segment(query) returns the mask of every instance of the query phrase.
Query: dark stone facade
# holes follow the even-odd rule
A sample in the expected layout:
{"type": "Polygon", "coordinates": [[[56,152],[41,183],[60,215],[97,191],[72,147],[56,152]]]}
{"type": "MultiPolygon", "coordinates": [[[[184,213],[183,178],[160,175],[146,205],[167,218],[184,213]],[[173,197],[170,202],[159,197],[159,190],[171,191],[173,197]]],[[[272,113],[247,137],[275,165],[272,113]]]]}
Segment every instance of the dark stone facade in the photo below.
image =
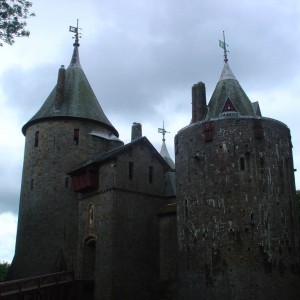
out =
{"type": "Polygon", "coordinates": [[[71,177],[66,174],[81,162],[90,158],[94,153],[106,151],[123,144],[121,141],[110,141],[89,134],[96,130],[107,130],[100,125],[92,121],[71,119],[38,122],[27,128],[26,137],[19,215],[16,250],[9,276],[14,279],[50,273],[61,269],[59,258],[62,250],[66,264],[65,269],[70,270],[77,264],[78,212],[77,194],[73,190],[71,177]],[[74,142],[74,129],[79,129],[78,141],[74,142]]]}
{"type": "Polygon", "coordinates": [[[295,192],[291,141],[289,129],[282,123],[275,120],[264,118],[224,118],[194,123],[178,132],[176,139],[176,160],[177,182],[179,257],[179,299],[299,299],[299,235],[295,205],[295,192]]]}
{"type": "Polygon", "coordinates": [[[176,177],[173,162],[170,158],[163,139],[161,155],[142,134],[141,123],[133,123],[131,142],[125,145],[118,138],[118,133],[103,112],[80,66],[77,41],[69,69],[60,68],[58,83],[35,116],[24,125],[23,132],[26,137],[16,249],[8,279],[15,279],[61,271],[74,271],[80,288],[78,299],[132,300],[136,299],[187,300],[231,300],[300,299],[299,226],[296,211],[293,159],[290,132],[286,125],[276,120],[261,117],[258,103],[252,104],[239,84],[226,61],[210,103],[206,104],[205,85],[200,82],[192,87],[192,123],[178,132],[175,139],[176,177]]]}
{"type": "MultiPolygon", "coordinates": [[[[118,155],[110,157],[104,162],[99,165],[99,187],[95,190],[83,193],[79,197],[79,250],[78,277],[85,280],[95,279],[95,299],[154,299],[158,297],[159,289],[159,226],[158,211],[168,200],[164,198],[164,176],[167,165],[159,159],[159,154],[147,145],[143,137],[138,143],[118,155]],[[129,163],[133,164],[134,170],[132,176],[129,176],[129,163]],[[149,167],[153,168],[154,178],[149,180],[149,167]],[[95,244],[92,251],[87,251],[92,240],[95,244]],[[95,257],[95,264],[90,264],[91,257],[95,257]]],[[[176,225],[173,230],[176,234],[176,225]]]]}

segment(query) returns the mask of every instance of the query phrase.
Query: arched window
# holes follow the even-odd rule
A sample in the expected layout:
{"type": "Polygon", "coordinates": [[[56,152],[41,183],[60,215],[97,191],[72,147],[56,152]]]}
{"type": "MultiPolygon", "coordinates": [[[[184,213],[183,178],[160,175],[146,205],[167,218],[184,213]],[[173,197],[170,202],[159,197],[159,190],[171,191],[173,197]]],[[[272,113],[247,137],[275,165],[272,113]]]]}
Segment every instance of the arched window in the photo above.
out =
{"type": "Polygon", "coordinates": [[[88,220],[89,226],[92,226],[94,222],[94,207],[91,203],[91,205],[89,205],[88,214],[88,220]]]}

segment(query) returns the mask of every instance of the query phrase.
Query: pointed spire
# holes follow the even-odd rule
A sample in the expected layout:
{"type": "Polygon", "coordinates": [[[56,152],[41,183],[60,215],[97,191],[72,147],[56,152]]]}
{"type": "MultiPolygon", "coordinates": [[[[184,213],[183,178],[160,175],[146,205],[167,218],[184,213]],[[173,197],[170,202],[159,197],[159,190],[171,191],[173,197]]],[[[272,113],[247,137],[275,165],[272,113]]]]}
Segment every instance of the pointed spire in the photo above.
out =
{"type": "Polygon", "coordinates": [[[76,118],[92,120],[102,125],[105,129],[105,133],[107,136],[107,131],[117,137],[119,136],[118,132],[110,122],[103,111],[93,91],[83,70],[80,65],[78,49],[80,36],[77,20],[77,27],[70,26],[70,31],[75,33],[74,39],[75,37],[74,49],[71,62],[69,66],[66,70],[62,67],[61,67],[56,85],[46,100],[36,114],[23,126],[22,131],[25,136],[27,128],[32,124],[45,119],[54,118],[76,118]]]}
{"type": "Polygon", "coordinates": [[[163,123],[163,128],[158,128],[158,132],[162,134],[163,136],[162,143],[163,141],[160,152],[161,155],[168,164],[172,169],[175,169],[175,165],[171,157],[170,156],[165,143],[165,134],[170,132],[167,132],[164,127],[164,120],[163,123]]]}
{"type": "Polygon", "coordinates": [[[254,113],[251,102],[231,70],[228,63],[227,52],[229,52],[226,47],[227,45],[225,41],[225,34],[223,30],[223,41],[219,40],[219,45],[224,51],[224,66],[221,75],[210,100],[208,105],[208,109],[207,120],[211,119],[227,117],[243,117],[245,116],[250,117],[254,116],[254,113]]]}
{"type": "Polygon", "coordinates": [[[79,34],[80,27],[79,29],[78,24],[79,20],[77,18],[77,27],[69,26],[69,31],[74,33],[74,37],[75,41],[73,44],[74,48],[72,58],[69,67],[77,67],[81,68],[79,57],[79,49],[78,49],[80,45],[79,43],[79,39],[81,36],[80,32],[79,34]]]}
{"type": "Polygon", "coordinates": [[[228,63],[227,52],[229,52],[226,47],[227,46],[228,46],[225,41],[225,33],[223,30],[223,41],[219,40],[219,45],[224,51],[224,67],[219,80],[220,81],[227,79],[232,79],[236,80],[236,79],[233,73],[230,68],[228,63]]]}
{"type": "Polygon", "coordinates": [[[224,65],[221,75],[218,81],[219,82],[223,80],[230,79],[237,80],[232,71],[228,63],[229,62],[225,62],[224,65]]]}

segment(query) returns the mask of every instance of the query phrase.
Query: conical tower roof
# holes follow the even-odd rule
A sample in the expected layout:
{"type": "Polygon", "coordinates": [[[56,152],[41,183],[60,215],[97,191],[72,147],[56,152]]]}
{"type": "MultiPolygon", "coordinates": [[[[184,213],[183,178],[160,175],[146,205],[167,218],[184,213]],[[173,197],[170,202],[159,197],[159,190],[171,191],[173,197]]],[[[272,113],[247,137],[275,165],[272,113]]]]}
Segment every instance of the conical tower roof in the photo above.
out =
{"type": "Polygon", "coordinates": [[[105,127],[112,131],[115,136],[119,136],[118,132],[110,122],[104,113],[94,93],[80,64],[78,47],[80,43],[76,42],[74,44],[74,49],[70,65],[65,71],[63,66],[61,67],[57,84],[52,91],[38,112],[24,125],[22,129],[24,136],[28,127],[32,124],[46,119],[69,118],[78,118],[92,120],[101,124],[105,127]],[[57,104],[57,99],[60,98],[59,106],[57,104]],[[62,75],[60,79],[60,74],[62,75]]]}
{"type": "Polygon", "coordinates": [[[226,59],[224,65],[224,66],[219,80],[213,93],[208,106],[208,110],[207,119],[213,119],[217,118],[222,117],[222,113],[235,112],[239,116],[254,116],[254,113],[251,102],[237,80],[230,68],[226,59]]]}

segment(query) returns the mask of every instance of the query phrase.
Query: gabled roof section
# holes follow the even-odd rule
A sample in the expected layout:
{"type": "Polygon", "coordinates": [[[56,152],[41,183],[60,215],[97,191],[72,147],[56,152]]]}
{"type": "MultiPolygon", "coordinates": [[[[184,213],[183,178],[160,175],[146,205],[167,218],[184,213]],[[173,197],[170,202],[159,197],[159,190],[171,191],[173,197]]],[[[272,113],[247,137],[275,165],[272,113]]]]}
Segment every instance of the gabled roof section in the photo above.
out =
{"type": "Polygon", "coordinates": [[[260,108],[259,103],[257,100],[256,102],[252,102],[252,105],[255,116],[259,117],[263,117],[262,116],[260,108]]]}
{"type": "Polygon", "coordinates": [[[36,114],[23,126],[22,131],[25,136],[26,130],[31,124],[47,119],[62,118],[78,118],[91,120],[100,123],[105,127],[112,131],[113,134],[118,137],[119,135],[117,131],[110,122],[104,113],[94,93],[80,64],[78,48],[79,44],[75,42],[72,58],[69,67],[65,71],[63,65],[60,70],[57,84],[52,91],[42,106],[36,114]]]}
{"type": "Polygon", "coordinates": [[[207,120],[211,119],[220,118],[223,109],[228,98],[229,98],[232,104],[235,108],[239,116],[247,116],[254,117],[252,105],[249,99],[236,78],[232,72],[227,61],[226,60],[220,77],[218,82],[208,105],[208,109],[207,120]]]}
{"type": "Polygon", "coordinates": [[[154,156],[156,156],[163,166],[165,167],[166,171],[170,170],[171,168],[168,164],[162,157],[155,148],[146,137],[141,137],[125,145],[118,147],[107,152],[101,153],[95,156],[90,160],[82,164],[82,165],[75,169],[69,172],[68,174],[74,174],[84,168],[93,164],[101,165],[103,163],[118,156],[119,155],[131,150],[134,146],[135,147],[140,144],[143,144],[150,149],[154,156]]]}

